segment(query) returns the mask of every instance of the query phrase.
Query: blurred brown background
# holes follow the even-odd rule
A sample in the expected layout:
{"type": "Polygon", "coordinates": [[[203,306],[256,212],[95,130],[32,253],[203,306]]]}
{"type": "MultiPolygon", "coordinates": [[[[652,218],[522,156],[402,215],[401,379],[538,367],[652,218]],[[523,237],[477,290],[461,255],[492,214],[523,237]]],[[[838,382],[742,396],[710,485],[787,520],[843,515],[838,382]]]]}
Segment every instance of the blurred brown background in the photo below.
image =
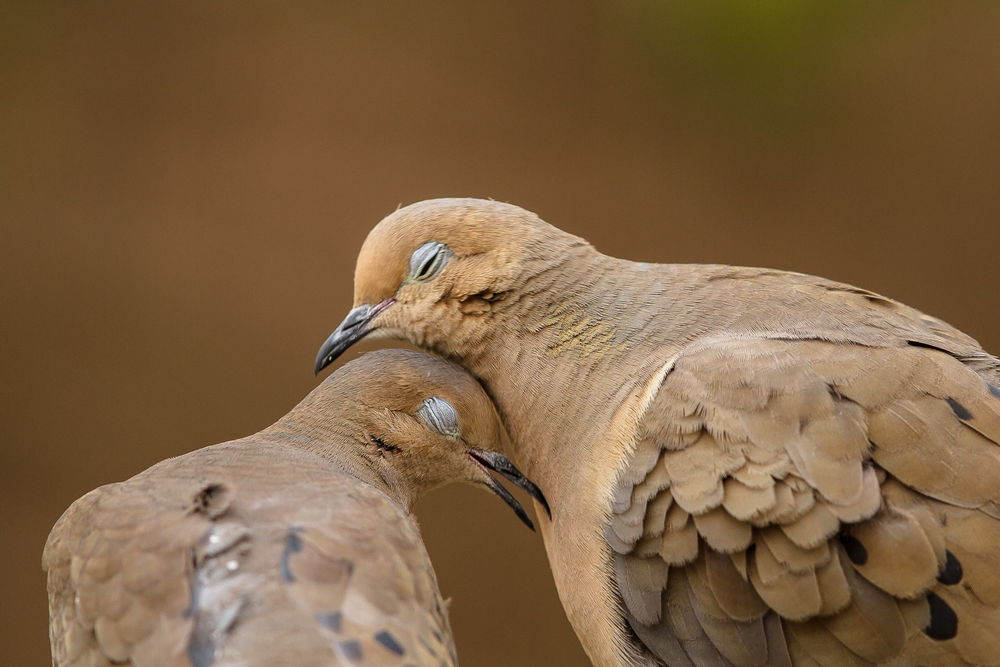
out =
{"type": "MultiPolygon", "coordinates": [[[[877,290],[936,314],[1000,352],[1000,301],[996,266],[1000,231],[1000,3],[846,2],[503,2],[377,3],[236,1],[79,3],[5,0],[0,8],[0,293],[3,319],[0,448],[4,590],[0,664],[33,665],[47,661],[45,582],[38,563],[45,534],[67,504],[94,486],[128,477],[164,457],[253,432],[271,422],[314,386],[311,366],[315,349],[350,306],[353,259],[368,229],[398,204],[436,196],[487,196],[522,204],[611,254],[642,260],[767,265],[820,274],[877,290]]],[[[437,492],[418,511],[452,614],[460,655],[466,665],[585,664],[555,596],[541,544],[492,497],[464,486],[437,492]]]]}

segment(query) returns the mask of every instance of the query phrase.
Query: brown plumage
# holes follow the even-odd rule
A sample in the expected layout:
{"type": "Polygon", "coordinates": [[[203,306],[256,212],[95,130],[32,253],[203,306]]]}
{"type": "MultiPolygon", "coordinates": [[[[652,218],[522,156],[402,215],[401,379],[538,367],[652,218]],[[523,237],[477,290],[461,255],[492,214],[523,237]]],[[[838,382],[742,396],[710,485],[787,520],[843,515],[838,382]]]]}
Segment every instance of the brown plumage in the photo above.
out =
{"type": "Polygon", "coordinates": [[[360,252],[355,277],[355,309],[319,351],[318,369],[366,334],[401,337],[460,362],[482,381],[496,402],[512,437],[512,456],[546,491],[554,512],[542,529],[563,605],[590,657],[598,664],[995,664],[1000,662],[1000,550],[1000,363],[968,336],[939,320],[869,291],[815,277],[773,270],[710,265],[641,264],[612,258],[517,207],[488,200],[425,201],[393,212],[372,231],[360,252]]]}
{"type": "Polygon", "coordinates": [[[455,665],[455,652],[443,600],[410,508],[417,496],[448,481],[466,480],[496,489],[521,514],[523,510],[485,469],[495,469],[542,497],[504,458],[482,447],[496,447],[507,437],[490,400],[475,380],[453,364],[421,353],[395,350],[369,354],[341,368],[274,425],[254,435],[168,459],[126,481],[101,487],[76,500],[51,530],[42,561],[48,575],[52,656],[55,665],[400,665],[455,665]]]}

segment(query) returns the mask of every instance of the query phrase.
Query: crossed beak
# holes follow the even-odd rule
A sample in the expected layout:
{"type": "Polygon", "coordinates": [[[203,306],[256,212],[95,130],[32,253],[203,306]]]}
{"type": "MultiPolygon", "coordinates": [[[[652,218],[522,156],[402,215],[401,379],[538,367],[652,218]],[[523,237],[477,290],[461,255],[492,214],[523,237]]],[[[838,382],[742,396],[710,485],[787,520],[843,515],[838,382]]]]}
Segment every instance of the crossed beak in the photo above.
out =
{"type": "MultiPolygon", "coordinates": [[[[508,458],[499,453],[475,448],[468,449],[468,455],[482,467],[499,473],[527,492],[541,504],[551,519],[551,511],[547,502],[540,489],[520,472],[508,458]]],[[[515,513],[530,529],[534,531],[534,525],[519,502],[487,471],[486,476],[489,481],[484,483],[506,503],[510,506],[515,513]]]]}
{"type": "Polygon", "coordinates": [[[395,298],[389,298],[373,306],[366,304],[357,307],[351,310],[340,325],[335,329],[321,346],[316,359],[314,369],[317,374],[334,361],[347,349],[370,333],[374,328],[370,326],[371,321],[380,313],[395,302],[395,298]]]}

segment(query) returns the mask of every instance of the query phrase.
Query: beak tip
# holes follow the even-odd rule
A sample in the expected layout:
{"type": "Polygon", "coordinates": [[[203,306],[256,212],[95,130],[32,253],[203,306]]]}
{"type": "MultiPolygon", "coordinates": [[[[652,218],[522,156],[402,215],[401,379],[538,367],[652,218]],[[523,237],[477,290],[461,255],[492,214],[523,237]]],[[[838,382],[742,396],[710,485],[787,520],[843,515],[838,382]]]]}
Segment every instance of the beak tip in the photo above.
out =
{"type": "Polygon", "coordinates": [[[325,360],[322,358],[318,358],[314,363],[314,375],[318,375],[326,366],[325,360]]]}
{"type": "Polygon", "coordinates": [[[320,347],[314,365],[314,373],[317,374],[332,363],[348,348],[362,339],[371,332],[370,322],[373,317],[393,303],[395,299],[388,299],[375,307],[364,305],[357,307],[350,311],[344,320],[330,335],[320,347]]]}
{"type": "Polygon", "coordinates": [[[519,504],[516,506],[511,506],[517,516],[532,532],[536,531],[535,525],[524,509],[519,504]]]}
{"type": "Polygon", "coordinates": [[[546,500],[542,496],[539,501],[545,512],[547,516],[551,521],[552,518],[552,513],[550,508],[546,500]]]}
{"type": "MultiPolygon", "coordinates": [[[[547,502],[540,490],[535,484],[522,475],[508,458],[496,452],[472,448],[467,453],[483,467],[498,472],[515,484],[525,490],[541,504],[551,520],[551,513],[547,502]]],[[[514,497],[487,472],[488,481],[486,485],[508,504],[522,522],[534,532],[536,528],[527,513],[514,497]]]]}
{"type": "Polygon", "coordinates": [[[319,356],[314,363],[314,375],[318,375],[328,364],[326,360],[323,356],[319,356]]]}

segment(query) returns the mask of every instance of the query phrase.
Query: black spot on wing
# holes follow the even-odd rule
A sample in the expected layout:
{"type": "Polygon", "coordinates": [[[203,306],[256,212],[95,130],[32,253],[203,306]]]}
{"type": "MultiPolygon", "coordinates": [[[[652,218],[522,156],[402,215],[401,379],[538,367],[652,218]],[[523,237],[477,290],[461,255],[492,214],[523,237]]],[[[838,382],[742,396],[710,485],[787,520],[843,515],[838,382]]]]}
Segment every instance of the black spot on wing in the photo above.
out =
{"type": "Polygon", "coordinates": [[[963,574],[963,569],[961,563],[950,551],[946,551],[946,561],[943,567],[939,573],[937,579],[941,583],[947,585],[955,585],[961,581],[963,574]]]}
{"type": "Polygon", "coordinates": [[[973,416],[971,412],[954,398],[947,398],[946,401],[954,413],[959,419],[966,420],[971,420],[973,416]]]}
{"type": "Polygon", "coordinates": [[[840,536],[840,540],[845,549],[845,551],[851,562],[857,565],[865,565],[868,557],[867,550],[861,542],[851,535],[844,534],[840,536]]]}
{"type": "Polygon", "coordinates": [[[375,634],[374,639],[380,644],[390,651],[398,655],[402,656],[405,652],[403,647],[389,631],[384,630],[375,634]]]}
{"type": "Polygon", "coordinates": [[[946,640],[956,637],[958,621],[956,614],[948,604],[933,592],[928,592],[927,599],[930,611],[930,621],[923,631],[928,637],[937,640],[946,640]]]}
{"type": "Polygon", "coordinates": [[[283,580],[290,583],[295,581],[295,577],[291,571],[289,561],[292,554],[300,552],[302,548],[302,544],[301,539],[298,534],[301,529],[293,528],[286,537],[285,547],[281,556],[279,565],[281,575],[283,580]]]}
{"type": "Polygon", "coordinates": [[[995,397],[1000,398],[1000,387],[988,383],[988,389],[991,394],[995,397]]]}
{"type": "Polygon", "coordinates": [[[362,657],[362,648],[360,642],[356,640],[347,640],[339,643],[339,647],[345,658],[353,662],[361,661],[362,657]]]}
{"type": "Polygon", "coordinates": [[[332,612],[321,612],[316,614],[316,620],[325,627],[333,631],[338,633],[341,631],[342,623],[342,613],[339,611],[334,611],[332,612]]]}

